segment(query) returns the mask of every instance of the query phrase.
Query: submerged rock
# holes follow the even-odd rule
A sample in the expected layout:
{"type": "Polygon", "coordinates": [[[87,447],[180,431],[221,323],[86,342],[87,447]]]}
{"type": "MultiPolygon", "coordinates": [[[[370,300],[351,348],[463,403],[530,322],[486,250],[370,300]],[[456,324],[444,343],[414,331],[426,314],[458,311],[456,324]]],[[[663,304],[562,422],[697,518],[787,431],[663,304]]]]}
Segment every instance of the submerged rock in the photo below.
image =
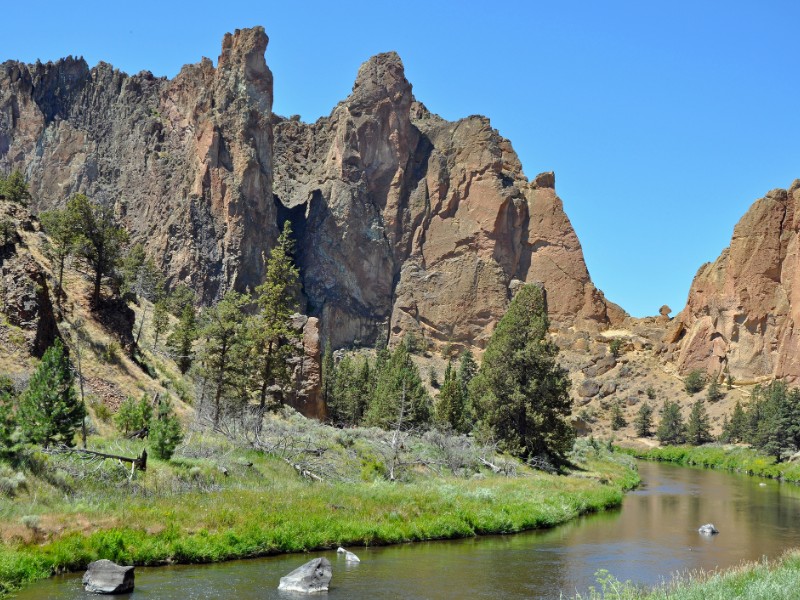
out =
{"type": "Polygon", "coordinates": [[[332,570],[331,563],[325,558],[315,558],[280,579],[279,590],[307,593],[326,592],[328,588],[332,575],[332,570]]]}
{"type": "Polygon", "coordinates": [[[337,553],[344,554],[345,560],[348,562],[361,562],[358,556],[342,547],[337,548],[337,553]]]}
{"type": "Polygon", "coordinates": [[[109,560],[103,559],[89,564],[86,572],[83,577],[82,582],[87,592],[101,594],[121,594],[133,591],[134,587],[134,566],[120,566],[109,560]]]}
{"type": "Polygon", "coordinates": [[[701,526],[698,530],[699,533],[705,535],[714,535],[720,533],[717,529],[713,524],[709,523],[701,526]]]}

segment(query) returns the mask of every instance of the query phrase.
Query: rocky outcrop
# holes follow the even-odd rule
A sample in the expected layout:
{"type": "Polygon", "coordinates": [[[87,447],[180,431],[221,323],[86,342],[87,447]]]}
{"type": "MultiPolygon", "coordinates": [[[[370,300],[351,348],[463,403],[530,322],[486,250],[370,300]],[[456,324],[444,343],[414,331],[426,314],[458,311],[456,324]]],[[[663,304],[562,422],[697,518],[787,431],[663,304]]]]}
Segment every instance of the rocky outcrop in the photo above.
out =
{"type": "Polygon", "coordinates": [[[7,230],[0,238],[0,311],[9,325],[0,327],[0,336],[13,338],[18,337],[30,354],[40,358],[60,335],[48,289],[46,275],[42,268],[25,248],[17,229],[21,227],[32,228],[29,214],[24,209],[0,200],[0,226],[7,230]],[[19,335],[14,335],[8,326],[12,327],[19,335]]]}
{"type": "Polygon", "coordinates": [[[555,192],[554,174],[547,172],[528,182],[509,141],[501,137],[485,117],[474,116],[454,123],[439,118],[414,99],[399,57],[394,52],[375,56],[361,67],[351,95],[328,116],[312,124],[279,119],[275,123],[275,196],[284,217],[291,219],[299,240],[299,260],[310,313],[321,317],[323,336],[335,347],[355,342],[365,344],[413,333],[436,345],[455,344],[483,346],[506,309],[516,282],[544,282],[553,321],[560,325],[580,321],[602,327],[625,313],[607,301],[591,283],[577,238],[555,192]]]}
{"type": "Polygon", "coordinates": [[[554,326],[603,327],[624,317],[591,283],[579,242],[558,198],[552,172],[528,180],[511,145],[480,115],[448,123],[415,100],[400,59],[394,52],[377,55],[361,66],[350,96],[314,124],[272,116],[272,77],[264,59],[267,37],[261,27],[226,34],[217,67],[207,59],[186,67],[171,81],[145,72],[130,76],[102,63],[90,69],[83,59],[70,58],[47,64],[4,63],[0,69],[0,169],[21,168],[27,176],[39,209],[61,204],[75,191],[112,203],[136,242],[143,242],[173,285],[183,281],[195,288],[203,302],[211,302],[229,288],[252,288],[263,279],[263,261],[285,220],[293,223],[307,314],[319,319],[319,336],[335,348],[396,340],[411,332],[435,345],[484,346],[520,283],[543,283],[554,326]]]}
{"type": "Polygon", "coordinates": [[[777,189],[755,202],[735,227],[730,246],[724,250],[716,261],[702,266],[695,277],[690,290],[686,307],[675,319],[665,341],[668,348],[672,348],[677,365],[683,373],[697,368],[717,376],[727,367],[735,380],[750,380],[761,377],[778,377],[796,381],[800,376],[800,362],[796,358],[800,349],[800,217],[800,181],[795,181],[788,190],[777,189]]]}
{"type": "Polygon", "coordinates": [[[11,61],[0,64],[0,172],[20,168],[26,175],[39,210],[63,204],[73,193],[80,192],[113,205],[135,242],[143,242],[174,285],[183,281],[196,289],[207,303],[231,286],[241,288],[257,284],[263,276],[263,255],[275,238],[275,209],[271,201],[272,169],[271,127],[272,77],[263,57],[268,40],[261,27],[226,35],[216,69],[208,58],[186,67],[171,81],[144,72],[130,76],[103,62],[90,69],[82,58],[66,58],[54,63],[28,65],[11,61]]]}

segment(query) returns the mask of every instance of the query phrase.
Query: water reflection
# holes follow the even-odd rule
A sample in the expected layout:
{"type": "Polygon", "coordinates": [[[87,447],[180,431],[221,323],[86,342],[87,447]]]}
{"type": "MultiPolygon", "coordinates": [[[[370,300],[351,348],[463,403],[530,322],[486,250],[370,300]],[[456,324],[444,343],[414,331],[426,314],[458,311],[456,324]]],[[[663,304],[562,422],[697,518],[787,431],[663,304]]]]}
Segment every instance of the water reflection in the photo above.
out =
{"type": "MultiPolygon", "coordinates": [[[[788,547],[800,546],[800,533],[795,526],[800,516],[800,487],[770,482],[730,474],[651,463],[640,463],[644,485],[627,496],[622,509],[582,518],[552,530],[509,536],[495,536],[452,542],[438,542],[356,550],[363,562],[352,566],[333,552],[312,554],[327,556],[335,566],[332,589],[325,597],[331,600],[477,598],[554,598],[586,589],[594,583],[594,572],[606,568],[620,579],[654,585],[677,570],[726,568],[765,555],[775,557],[788,547]],[[712,521],[722,533],[711,538],[699,535],[697,527],[712,521]]],[[[295,597],[281,594],[275,589],[279,578],[310,558],[302,554],[203,566],[137,569],[137,587],[131,599],[157,598],[163,600],[221,598],[254,599],[295,597]]],[[[25,590],[18,598],[86,599],[94,597],[81,592],[79,575],[51,579],[25,590]]]]}

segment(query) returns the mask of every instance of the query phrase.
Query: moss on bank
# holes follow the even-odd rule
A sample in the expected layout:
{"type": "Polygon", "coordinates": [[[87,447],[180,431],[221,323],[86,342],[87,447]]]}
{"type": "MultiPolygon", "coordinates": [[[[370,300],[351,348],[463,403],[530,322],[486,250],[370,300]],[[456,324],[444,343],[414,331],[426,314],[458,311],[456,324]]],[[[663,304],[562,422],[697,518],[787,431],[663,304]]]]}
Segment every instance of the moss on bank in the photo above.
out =
{"type": "MultiPolygon", "coordinates": [[[[4,540],[0,552],[0,590],[5,594],[24,584],[60,572],[82,569],[93,560],[104,558],[127,564],[148,565],[210,562],[347,545],[371,545],[474,536],[489,533],[509,533],[554,526],[582,514],[620,505],[625,491],[639,482],[630,458],[585,445],[572,458],[581,469],[568,476],[547,475],[519,465],[516,478],[494,475],[488,469],[469,478],[417,474],[406,482],[371,481],[316,483],[303,479],[280,458],[219,443],[214,447],[207,439],[197,443],[195,455],[207,454],[218,458],[181,458],[169,463],[153,460],[142,482],[113,481],[109,473],[116,465],[98,467],[92,481],[76,481],[66,458],[59,457],[57,469],[33,465],[25,491],[13,499],[0,499],[0,531],[4,540]],[[220,456],[224,458],[226,475],[219,467],[220,456]],[[71,488],[74,493],[64,496],[64,488],[71,488]]],[[[114,448],[135,454],[137,442],[117,441],[114,448]]],[[[45,463],[54,457],[37,458],[45,463]]]]}
{"type": "Polygon", "coordinates": [[[702,446],[668,446],[644,450],[628,449],[622,449],[627,453],[638,458],[655,461],[671,462],[683,465],[727,470],[751,475],[800,483],[800,463],[795,462],[783,463],[777,463],[774,457],[767,456],[750,448],[731,445],[719,445],[715,444],[702,446]]]}

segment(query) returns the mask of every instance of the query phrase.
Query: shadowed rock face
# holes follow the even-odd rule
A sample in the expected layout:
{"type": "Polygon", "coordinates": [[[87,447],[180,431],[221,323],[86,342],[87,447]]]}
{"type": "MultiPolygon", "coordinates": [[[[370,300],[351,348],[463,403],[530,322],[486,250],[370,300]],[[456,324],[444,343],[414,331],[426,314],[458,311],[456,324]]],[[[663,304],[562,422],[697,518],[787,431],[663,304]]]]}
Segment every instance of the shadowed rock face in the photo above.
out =
{"type": "Polygon", "coordinates": [[[800,256],[800,211],[800,181],[795,181],[788,190],[777,189],[755,202],[735,227],[730,246],[724,250],[716,261],[702,266],[693,280],[686,307],[676,318],[666,342],[676,343],[676,361],[682,373],[697,368],[719,374],[727,365],[734,379],[745,380],[764,376],[785,377],[796,381],[800,376],[800,362],[796,358],[800,352],[800,256]]]}
{"type": "Polygon", "coordinates": [[[23,168],[40,209],[62,204],[75,191],[113,202],[135,241],[143,242],[168,275],[170,283],[188,282],[209,303],[230,287],[253,287],[263,278],[263,257],[274,244],[280,224],[290,218],[295,232],[307,313],[319,319],[320,338],[335,347],[397,339],[412,331],[436,344],[484,345],[521,282],[543,282],[554,324],[604,326],[625,314],[604,299],[589,278],[579,242],[555,192],[552,172],[528,181],[510,144],[479,115],[448,123],[416,101],[396,53],[379,54],[361,66],[350,96],[314,125],[272,116],[272,77],[263,57],[268,39],[260,27],[226,35],[216,69],[208,59],[186,67],[171,81],[144,73],[128,76],[102,63],[90,70],[81,58],[31,66],[9,61],[0,67],[0,169],[23,168]]]}

